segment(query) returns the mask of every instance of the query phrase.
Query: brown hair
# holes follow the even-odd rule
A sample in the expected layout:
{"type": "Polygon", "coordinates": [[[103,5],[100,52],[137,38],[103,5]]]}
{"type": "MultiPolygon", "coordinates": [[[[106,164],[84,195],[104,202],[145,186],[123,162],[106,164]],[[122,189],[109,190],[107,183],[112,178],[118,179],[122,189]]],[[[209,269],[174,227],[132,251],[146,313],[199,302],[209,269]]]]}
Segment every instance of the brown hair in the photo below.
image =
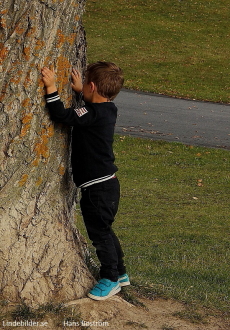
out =
{"type": "Polygon", "coordinates": [[[86,74],[87,83],[93,82],[96,85],[98,94],[110,100],[112,100],[116,97],[123,85],[124,81],[123,73],[121,69],[113,63],[111,62],[102,62],[101,61],[91,64],[87,65],[86,74]]]}

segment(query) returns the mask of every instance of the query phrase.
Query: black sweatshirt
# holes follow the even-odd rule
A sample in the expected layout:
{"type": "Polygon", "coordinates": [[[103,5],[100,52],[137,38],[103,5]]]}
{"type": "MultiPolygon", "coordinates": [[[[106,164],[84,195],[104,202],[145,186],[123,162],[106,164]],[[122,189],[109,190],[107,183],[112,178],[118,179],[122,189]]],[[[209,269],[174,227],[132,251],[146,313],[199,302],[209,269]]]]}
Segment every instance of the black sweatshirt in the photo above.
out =
{"type": "Polygon", "coordinates": [[[115,159],[112,146],[114,131],[117,115],[117,109],[114,103],[110,102],[98,103],[90,103],[86,102],[84,106],[80,108],[75,107],[65,109],[57,92],[46,95],[47,106],[52,120],[56,122],[65,124],[69,126],[73,126],[72,137],[72,150],[71,159],[74,183],[78,186],[83,186],[88,183],[91,184],[105,180],[114,174],[118,170],[114,163],[115,159]]]}

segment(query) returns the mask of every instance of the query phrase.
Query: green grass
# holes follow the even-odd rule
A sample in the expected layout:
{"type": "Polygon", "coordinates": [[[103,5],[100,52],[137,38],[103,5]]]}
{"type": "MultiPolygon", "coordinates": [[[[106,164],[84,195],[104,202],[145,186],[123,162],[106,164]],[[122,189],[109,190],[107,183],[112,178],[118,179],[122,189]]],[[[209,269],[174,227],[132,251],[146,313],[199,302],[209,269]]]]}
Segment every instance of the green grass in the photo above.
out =
{"type": "MultiPolygon", "coordinates": [[[[230,304],[230,278],[229,274],[230,252],[230,225],[229,204],[230,176],[229,151],[188,146],[177,143],[170,143],[120,136],[116,136],[114,146],[116,157],[116,162],[119,168],[118,174],[121,184],[121,196],[120,207],[114,227],[121,241],[126,257],[128,272],[134,285],[146,287],[149,294],[175,298],[188,303],[197,303],[203,306],[220,309],[225,312],[229,312],[230,304]]],[[[82,228],[80,218],[77,226],[82,228]]]]}
{"type": "Polygon", "coordinates": [[[217,1],[213,0],[180,0],[167,0],[163,1],[145,0],[131,0],[127,1],[121,0],[109,0],[103,1],[87,0],[86,11],[83,18],[83,22],[86,30],[88,46],[88,61],[93,62],[99,60],[105,60],[114,61],[124,69],[125,77],[125,87],[180,97],[199,99],[220,102],[230,102],[229,76],[230,72],[229,57],[230,50],[228,21],[229,15],[229,4],[228,0],[217,1]]]}
{"type": "MultiPolygon", "coordinates": [[[[230,179],[229,151],[187,146],[180,144],[116,136],[115,145],[116,158],[122,190],[120,207],[115,226],[125,251],[127,267],[133,283],[138,290],[147,292],[149,296],[158,295],[175,298],[185,302],[219,309],[229,313],[230,278],[229,273],[230,251],[230,226],[229,203],[230,179]]],[[[88,0],[83,21],[86,30],[88,46],[88,61],[106,60],[115,62],[125,70],[125,87],[133,89],[180,97],[229,103],[230,99],[229,75],[230,71],[229,58],[230,48],[228,28],[229,5],[228,1],[184,0],[171,1],[137,0],[98,1],[88,0]]]]}

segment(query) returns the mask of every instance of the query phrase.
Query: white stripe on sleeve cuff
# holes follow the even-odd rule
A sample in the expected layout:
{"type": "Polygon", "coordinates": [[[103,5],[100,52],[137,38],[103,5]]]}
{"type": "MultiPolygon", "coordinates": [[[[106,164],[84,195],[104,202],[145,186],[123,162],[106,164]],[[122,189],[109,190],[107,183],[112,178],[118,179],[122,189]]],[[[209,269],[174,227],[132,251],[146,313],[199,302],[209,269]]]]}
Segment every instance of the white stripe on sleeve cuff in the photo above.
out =
{"type": "Polygon", "coordinates": [[[57,96],[49,97],[47,98],[46,101],[48,103],[54,102],[58,100],[60,100],[60,96],[59,95],[55,95],[57,96]]]}

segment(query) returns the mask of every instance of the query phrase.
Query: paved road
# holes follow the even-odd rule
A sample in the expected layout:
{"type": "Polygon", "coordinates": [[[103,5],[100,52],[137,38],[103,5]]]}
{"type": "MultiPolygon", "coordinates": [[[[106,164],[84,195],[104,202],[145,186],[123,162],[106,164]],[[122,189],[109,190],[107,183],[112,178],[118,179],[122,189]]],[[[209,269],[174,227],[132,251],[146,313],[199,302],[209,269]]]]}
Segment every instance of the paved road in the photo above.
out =
{"type": "Polygon", "coordinates": [[[130,91],[126,90],[122,90],[114,101],[118,107],[119,113],[115,132],[123,135],[127,134],[135,136],[151,138],[157,140],[175,141],[191,145],[195,145],[220,148],[230,149],[230,106],[228,105],[172,98],[159,95],[130,91]]]}

